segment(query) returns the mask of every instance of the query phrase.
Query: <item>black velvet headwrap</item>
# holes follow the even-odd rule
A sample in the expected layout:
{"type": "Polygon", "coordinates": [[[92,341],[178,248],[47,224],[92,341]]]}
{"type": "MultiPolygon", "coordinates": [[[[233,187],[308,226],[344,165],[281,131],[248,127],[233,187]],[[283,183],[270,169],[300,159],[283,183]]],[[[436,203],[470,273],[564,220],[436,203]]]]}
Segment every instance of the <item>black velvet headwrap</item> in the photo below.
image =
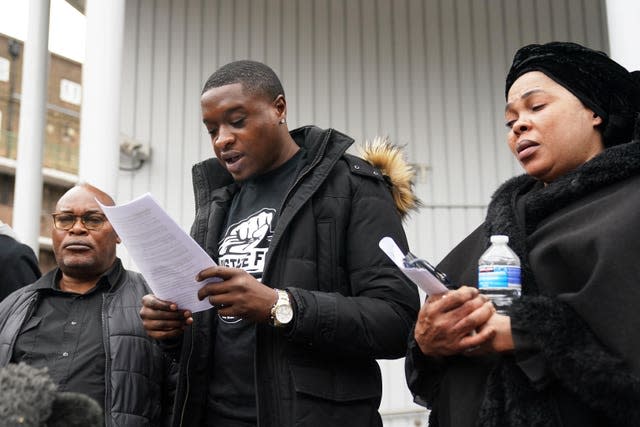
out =
{"type": "Polygon", "coordinates": [[[546,44],[533,44],[522,47],[516,53],[506,79],[505,99],[512,84],[523,74],[533,71],[540,71],[574,94],[586,107],[592,110],[602,118],[603,122],[599,127],[606,147],[628,142],[633,138],[638,138],[640,131],[640,71],[629,72],[623,67],[611,59],[603,52],[590,49],[574,43],[564,42],[551,42],[546,44]]]}

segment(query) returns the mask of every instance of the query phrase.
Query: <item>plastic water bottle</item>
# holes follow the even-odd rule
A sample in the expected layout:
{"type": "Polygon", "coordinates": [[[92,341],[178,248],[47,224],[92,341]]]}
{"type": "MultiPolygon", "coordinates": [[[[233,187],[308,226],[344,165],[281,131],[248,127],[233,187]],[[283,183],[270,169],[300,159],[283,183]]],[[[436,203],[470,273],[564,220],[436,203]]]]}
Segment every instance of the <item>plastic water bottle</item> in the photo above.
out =
{"type": "Polygon", "coordinates": [[[478,287],[481,292],[490,298],[494,304],[498,313],[503,314],[507,314],[508,309],[514,299],[518,298],[521,293],[521,266],[519,258],[507,244],[509,240],[508,236],[502,235],[492,235],[490,238],[491,246],[483,253],[478,262],[478,287]]]}

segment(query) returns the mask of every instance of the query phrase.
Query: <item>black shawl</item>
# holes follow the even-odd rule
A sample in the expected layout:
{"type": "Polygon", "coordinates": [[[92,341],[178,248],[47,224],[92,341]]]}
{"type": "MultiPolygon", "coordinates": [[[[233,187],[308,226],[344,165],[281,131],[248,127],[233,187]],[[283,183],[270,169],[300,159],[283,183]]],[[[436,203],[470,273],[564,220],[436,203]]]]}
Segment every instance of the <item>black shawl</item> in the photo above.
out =
{"type": "Polygon", "coordinates": [[[510,314],[516,351],[510,355],[486,359],[455,357],[443,360],[416,360],[415,352],[408,357],[407,376],[413,392],[435,410],[430,425],[458,425],[456,419],[471,419],[481,426],[554,426],[559,425],[640,426],[640,282],[640,141],[609,148],[582,166],[546,186],[525,175],[511,179],[501,186],[493,196],[485,223],[450,253],[439,267],[461,284],[476,284],[477,259],[488,244],[490,234],[507,234],[510,238],[510,245],[521,259],[523,272],[523,296],[512,305],[510,314]],[[442,396],[450,390],[463,390],[467,381],[477,402],[453,402],[458,396],[442,396]],[[458,410],[471,412],[462,418],[453,413],[458,410]],[[443,418],[439,417],[438,411],[448,412],[443,418]]]}

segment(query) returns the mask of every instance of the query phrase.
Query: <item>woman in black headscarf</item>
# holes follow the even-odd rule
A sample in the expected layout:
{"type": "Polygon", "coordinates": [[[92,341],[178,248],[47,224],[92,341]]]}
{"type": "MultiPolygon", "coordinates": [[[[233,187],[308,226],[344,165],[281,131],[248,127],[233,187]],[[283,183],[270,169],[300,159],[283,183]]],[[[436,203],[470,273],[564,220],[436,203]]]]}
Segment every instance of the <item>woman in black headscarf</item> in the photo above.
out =
{"type": "Polygon", "coordinates": [[[527,173],[506,181],[494,194],[484,223],[461,243],[438,266],[457,283],[467,285],[443,295],[429,297],[421,309],[406,361],[407,382],[417,401],[432,409],[429,426],[640,426],[640,73],[631,73],[602,53],[572,43],[556,42],[522,47],[516,54],[506,80],[506,121],[509,147],[527,173]],[[512,303],[508,315],[496,314],[493,306],[477,289],[477,262],[493,234],[506,234],[522,263],[522,297],[512,303]]]}

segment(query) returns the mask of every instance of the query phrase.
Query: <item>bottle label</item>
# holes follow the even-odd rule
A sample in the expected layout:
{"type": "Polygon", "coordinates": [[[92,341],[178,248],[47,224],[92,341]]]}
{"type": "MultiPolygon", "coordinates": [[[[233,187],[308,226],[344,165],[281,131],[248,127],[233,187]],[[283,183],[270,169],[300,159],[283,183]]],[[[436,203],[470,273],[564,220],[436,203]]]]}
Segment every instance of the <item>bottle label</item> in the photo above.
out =
{"type": "Polygon", "coordinates": [[[478,285],[479,289],[496,288],[521,287],[521,267],[509,266],[484,265],[479,267],[479,278],[478,285]]]}

